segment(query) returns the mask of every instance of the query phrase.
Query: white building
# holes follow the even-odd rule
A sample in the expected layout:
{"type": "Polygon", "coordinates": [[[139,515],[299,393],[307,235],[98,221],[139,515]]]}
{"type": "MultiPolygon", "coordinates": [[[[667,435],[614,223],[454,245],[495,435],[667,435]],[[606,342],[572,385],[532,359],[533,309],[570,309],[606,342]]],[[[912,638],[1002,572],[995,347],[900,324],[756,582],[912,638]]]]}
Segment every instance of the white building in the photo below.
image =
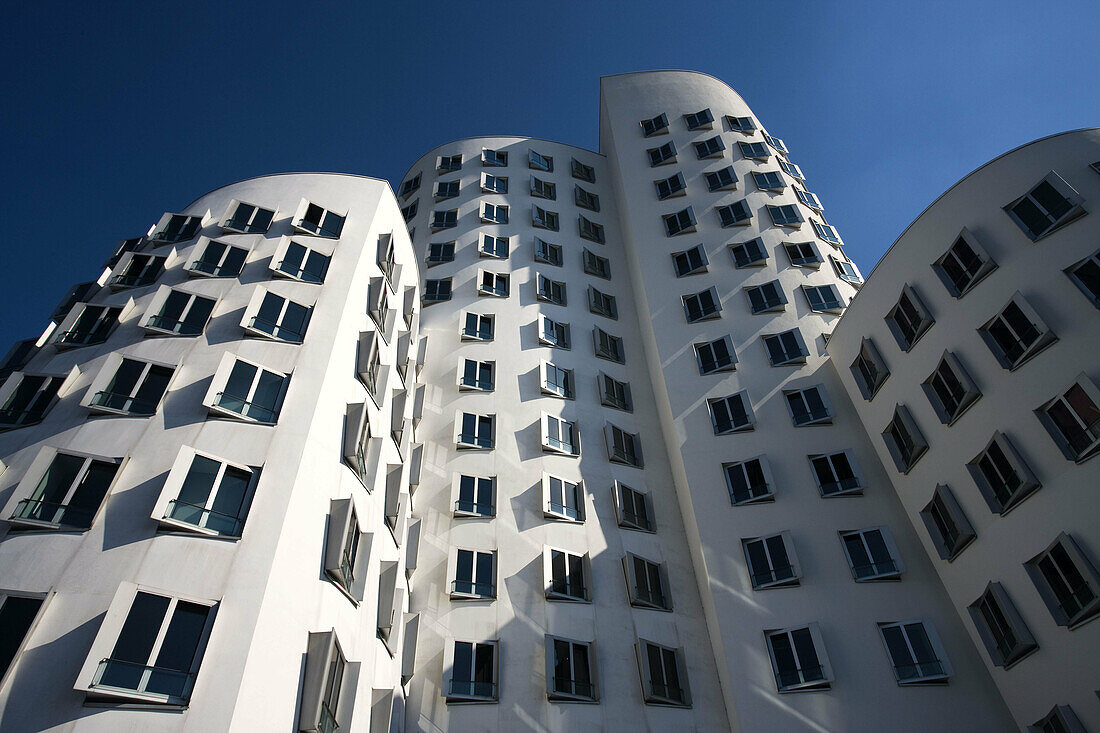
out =
{"type": "MultiPolygon", "coordinates": [[[[948,565],[920,519],[936,482],[961,493],[967,464],[932,431],[921,381],[932,369],[885,354],[895,376],[865,402],[848,368],[863,334],[892,339],[884,319],[905,281],[937,319],[911,354],[966,350],[976,326],[953,327],[932,263],[943,253],[940,232],[1014,224],[1003,211],[977,211],[973,201],[1014,201],[1036,183],[959,184],[968,193],[947,213],[929,213],[885,257],[881,275],[864,284],[792,155],[727,85],[702,73],[646,72],[602,79],[599,152],[523,137],[469,138],[435,148],[414,164],[394,195],[382,180],[314,173],[264,177],[215,190],[120,248],[99,281],[77,286],[41,339],[16,345],[0,367],[0,504],[0,730],[599,731],[1004,731],[1071,707],[1088,727],[1100,728],[1089,663],[1096,649],[1088,607],[1061,628],[1030,623],[1056,592],[1021,565],[1061,541],[1082,559],[1095,544],[1086,463],[1033,464],[1044,488],[997,528],[973,521],[979,539],[948,565]],[[1008,671],[994,667],[966,606],[996,580],[1020,607],[1041,650],[1008,671]],[[904,477],[880,435],[897,402],[904,428],[918,422],[927,455],[904,477]],[[1049,523],[1006,527],[1049,493],[1049,523]]],[[[1033,363],[1062,349],[1064,368],[1030,387],[1048,406],[1086,371],[1092,310],[1076,290],[1061,317],[1041,312],[1057,339],[1033,363]]],[[[1010,435],[1075,452],[1081,438],[1058,432],[1061,418],[982,415],[987,375],[971,371],[984,395],[963,418],[1010,435]]],[[[1067,162],[1098,158],[1095,133],[1080,133],[1064,148],[1035,150],[1020,175],[1041,180],[1053,159],[1085,210],[1097,186],[1067,162]]],[[[1096,257],[1081,237],[1089,218],[1043,237],[1074,242],[1049,267],[1082,266],[1075,281],[1052,269],[1049,278],[1096,298],[1096,257]]],[[[998,266],[966,301],[1011,283],[1028,264],[997,255],[998,266]]],[[[1086,589],[1100,588],[1084,560],[1086,589]]]]}

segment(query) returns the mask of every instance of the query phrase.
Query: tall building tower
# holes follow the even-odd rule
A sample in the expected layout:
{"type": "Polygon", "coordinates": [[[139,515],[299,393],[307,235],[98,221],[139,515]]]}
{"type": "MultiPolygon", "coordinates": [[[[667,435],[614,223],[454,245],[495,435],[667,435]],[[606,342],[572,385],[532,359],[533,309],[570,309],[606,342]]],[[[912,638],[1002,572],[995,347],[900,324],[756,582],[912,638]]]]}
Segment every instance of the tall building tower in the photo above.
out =
{"type": "Polygon", "coordinates": [[[356,720],[387,720],[401,686],[401,650],[416,630],[406,622],[410,483],[414,483],[412,419],[420,276],[396,202],[386,182],[351,175],[301,174],[255,178],[212,191],[178,212],[166,214],[147,236],[124,242],[99,280],[76,287],[35,349],[8,356],[13,370],[0,388],[2,537],[0,541],[1,729],[13,731],[222,730],[344,730],[356,720]]]}
{"type": "Polygon", "coordinates": [[[1100,599],[1100,461],[1100,376],[1098,312],[1100,305],[1100,222],[1093,211],[1100,195],[1100,130],[1059,134],[1027,144],[986,164],[949,189],[916,219],[888,251],[835,330],[828,348],[843,384],[944,585],[1017,720],[1038,730],[1100,730],[1096,660],[1100,653],[1100,599]]]}

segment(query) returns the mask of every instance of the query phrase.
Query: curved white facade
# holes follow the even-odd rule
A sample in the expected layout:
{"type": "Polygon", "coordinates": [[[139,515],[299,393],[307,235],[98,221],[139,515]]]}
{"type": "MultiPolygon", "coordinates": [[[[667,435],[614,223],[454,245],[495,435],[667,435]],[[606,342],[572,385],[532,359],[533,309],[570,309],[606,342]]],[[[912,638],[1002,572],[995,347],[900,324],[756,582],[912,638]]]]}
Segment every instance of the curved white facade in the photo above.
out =
{"type": "Polygon", "coordinates": [[[828,350],[860,418],[939,575],[1019,724],[1029,725],[1044,718],[1056,705],[1069,706],[1088,730],[1100,728],[1093,660],[1100,654],[1100,627],[1093,621],[1100,582],[1095,570],[1100,544],[1098,533],[1100,466],[1095,458],[1098,396],[1096,264],[1098,221],[1094,209],[1100,197],[1100,176],[1091,164],[1100,158],[1100,131],[1085,129],[1031,142],[984,165],[951,188],[917,218],[887,252],[834,331],[828,350]],[[970,607],[987,593],[991,583],[999,585],[998,603],[1018,615],[1009,620],[1020,644],[1007,655],[988,645],[989,633],[970,607]],[[907,409],[918,446],[926,445],[905,473],[896,465],[884,433],[899,405],[907,409]],[[874,343],[887,376],[869,401],[850,367],[866,338],[874,343]],[[1066,547],[1065,558],[1047,568],[1080,568],[1067,608],[1058,609],[1059,599],[1034,561],[1066,547]],[[920,333],[907,351],[889,319],[905,288],[920,312],[920,333]],[[928,510],[946,489],[957,505],[960,540],[946,545],[928,510]],[[943,396],[924,386],[946,359],[963,381],[945,411],[943,396]],[[1047,228],[1037,233],[1015,217],[1024,196],[1039,196],[1047,228]],[[977,256],[972,266],[945,273],[942,259],[961,239],[977,256]],[[1025,319],[1033,331],[995,325],[1013,303],[1025,319]],[[1056,415],[1085,420],[1063,423],[1066,433],[1047,416],[1059,400],[1066,407],[1056,415]],[[990,449],[1000,449],[1008,461],[992,460],[990,449]],[[986,466],[1006,466],[991,474],[982,468],[986,466]]]}

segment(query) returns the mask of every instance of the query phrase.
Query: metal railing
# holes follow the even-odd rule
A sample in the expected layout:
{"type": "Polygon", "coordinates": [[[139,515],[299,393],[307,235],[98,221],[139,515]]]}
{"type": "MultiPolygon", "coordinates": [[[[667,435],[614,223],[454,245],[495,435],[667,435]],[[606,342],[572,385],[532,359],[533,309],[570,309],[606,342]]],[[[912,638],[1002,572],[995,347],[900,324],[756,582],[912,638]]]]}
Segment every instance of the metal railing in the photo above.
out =
{"type": "Polygon", "coordinates": [[[100,391],[91,400],[92,405],[106,408],[135,415],[151,415],[155,413],[160,400],[153,401],[126,394],[100,391]]]}
{"type": "Polygon", "coordinates": [[[54,525],[61,525],[85,529],[90,527],[94,514],[94,510],[28,498],[20,501],[12,515],[11,519],[16,520],[20,519],[54,525]]]}
{"type": "Polygon", "coordinates": [[[113,659],[105,658],[100,661],[90,687],[108,687],[153,695],[161,695],[173,698],[184,698],[188,690],[189,684],[194,676],[189,672],[113,659]]]}
{"type": "Polygon", "coordinates": [[[165,514],[165,518],[190,524],[197,527],[211,530],[220,534],[235,536],[239,535],[244,521],[237,516],[215,511],[206,507],[177,500],[170,500],[165,514]]]}
{"type": "Polygon", "coordinates": [[[260,422],[275,422],[276,412],[272,409],[258,405],[243,398],[224,392],[218,392],[215,399],[215,405],[223,409],[260,422]]]}
{"type": "Polygon", "coordinates": [[[303,340],[304,334],[292,330],[258,316],[254,316],[249,323],[249,327],[285,341],[298,343],[303,340]]]}
{"type": "Polygon", "coordinates": [[[566,517],[570,519],[577,520],[583,519],[582,510],[578,507],[571,507],[551,501],[549,504],[549,509],[550,513],[566,517]]]}
{"type": "Polygon", "coordinates": [[[494,508],[492,504],[484,504],[473,501],[465,501],[460,499],[455,502],[455,511],[484,516],[492,516],[494,512],[494,508]]]}
{"type": "Polygon", "coordinates": [[[147,323],[148,327],[185,336],[196,335],[202,332],[203,324],[191,324],[181,321],[170,319],[162,315],[157,315],[150,318],[147,323]]]}
{"type": "Polygon", "coordinates": [[[455,580],[451,582],[450,593],[455,594],[484,598],[491,598],[495,597],[495,586],[491,583],[482,583],[474,581],[455,580]]]}
{"type": "Polygon", "coordinates": [[[784,689],[797,686],[808,683],[824,680],[824,671],[822,666],[818,665],[809,667],[786,671],[776,672],[776,678],[780,689],[784,689]]]}

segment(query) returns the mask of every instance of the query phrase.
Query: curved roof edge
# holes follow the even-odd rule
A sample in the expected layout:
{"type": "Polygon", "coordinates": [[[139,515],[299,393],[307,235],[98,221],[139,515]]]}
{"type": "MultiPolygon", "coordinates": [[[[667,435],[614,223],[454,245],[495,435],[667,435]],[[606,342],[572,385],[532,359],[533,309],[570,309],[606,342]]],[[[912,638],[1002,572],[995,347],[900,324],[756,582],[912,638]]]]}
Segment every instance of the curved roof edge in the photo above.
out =
{"type": "Polygon", "coordinates": [[[923,209],[906,227],[883,254],[870,272],[864,277],[869,280],[876,269],[883,263],[898,244],[906,235],[938,202],[976,174],[1004,158],[1031,146],[1059,137],[1094,131],[1100,131],[1100,127],[1084,127],[1051,134],[1019,145],[993,158],[966,174],[950,187],[945,190],[923,209]]]}
{"type": "Polygon", "coordinates": [[[381,182],[393,193],[389,180],[360,174],[317,171],[298,171],[296,172],[288,172],[265,174],[239,179],[216,187],[205,192],[197,197],[181,210],[188,208],[210,194],[228,187],[251,181],[284,176],[292,176],[313,175],[358,178],[381,182]]]}
{"type": "Polygon", "coordinates": [[[614,74],[604,75],[600,77],[601,87],[605,80],[621,77],[654,74],[688,74],[707,78],[716,82],[725,87],[744,102],[744,97],[727,82],[709,73],[687,69],[653,69],[653,70],[625,72],[614,74]]]}

